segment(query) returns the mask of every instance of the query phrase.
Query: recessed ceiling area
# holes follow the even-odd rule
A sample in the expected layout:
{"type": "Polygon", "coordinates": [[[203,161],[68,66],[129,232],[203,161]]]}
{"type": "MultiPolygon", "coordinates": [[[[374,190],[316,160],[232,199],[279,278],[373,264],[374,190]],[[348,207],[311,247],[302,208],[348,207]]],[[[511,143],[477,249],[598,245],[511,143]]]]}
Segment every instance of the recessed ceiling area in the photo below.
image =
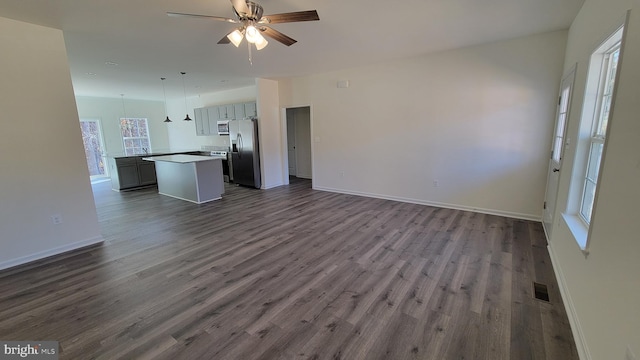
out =
{"type": "Polygon", "coordinates": [[[188,0],[184,1],[152,0],[75,1],[71,0],[3,0],[0,4],[0,16],[63,30],[76,96],[118,97],[123,93],[129,98],[163,100],[161,77],[165,77],[167,98],[183,97],[181,71],[186,72],[186,91],[188,96],[254,85],[256,77],[269,78],[299,76],[381,62],[389,60],[568,28],[584,0],[433,0],[406,0],[402,2],[375,0],[364,1],[310,0],[258,0],[266,15],[316,9],[321,21],[296,23],[274,24],[273,28],[297,40],[297,44],[287,47],[275,41],[261,51],[253,50],[253,64],[249,64],[247,45],[236,47],[231,44],[217,44],[218,40],[234,29],[234,24],[214,20],[168,17],[167,12],[193,13],[234,18],[235,14],[229,0],[188,0]]]}

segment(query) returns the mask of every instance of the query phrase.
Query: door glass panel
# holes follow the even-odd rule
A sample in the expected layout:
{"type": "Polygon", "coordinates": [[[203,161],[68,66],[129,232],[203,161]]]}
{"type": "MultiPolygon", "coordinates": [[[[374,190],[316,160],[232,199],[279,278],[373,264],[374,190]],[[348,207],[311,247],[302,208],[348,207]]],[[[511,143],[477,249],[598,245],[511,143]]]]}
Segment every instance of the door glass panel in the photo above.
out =
{"type": "Polygon", "coordinates": [[[100,130],[99,123],[94,120],[81,120],[80,122],[82,138],[85,151],[85,156],[90,176],[93,177],[106,175],[106,171],[100,130]]]}

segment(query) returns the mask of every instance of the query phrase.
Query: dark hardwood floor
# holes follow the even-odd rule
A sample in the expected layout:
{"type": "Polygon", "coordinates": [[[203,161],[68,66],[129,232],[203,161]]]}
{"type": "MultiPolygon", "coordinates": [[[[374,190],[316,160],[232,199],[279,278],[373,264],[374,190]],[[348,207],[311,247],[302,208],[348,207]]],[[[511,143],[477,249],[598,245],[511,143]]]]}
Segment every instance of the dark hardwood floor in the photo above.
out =
{"type": "Polygon", "coordinates": [[[109,182],[93,185],[104,244],[0,272],[0,340],[59,340],[62,359],[518,359],[572,360],[578,358],[546,248],[542,224],[489,215],[310,190],[310,181],[303,180],[267,191],[228,186],[223,200],[197,205],[158,195],[154,189],[117,193],[111,191],[109,182]],[[533,298],[533,281],[548,285],[550,303],[533,298]]]}

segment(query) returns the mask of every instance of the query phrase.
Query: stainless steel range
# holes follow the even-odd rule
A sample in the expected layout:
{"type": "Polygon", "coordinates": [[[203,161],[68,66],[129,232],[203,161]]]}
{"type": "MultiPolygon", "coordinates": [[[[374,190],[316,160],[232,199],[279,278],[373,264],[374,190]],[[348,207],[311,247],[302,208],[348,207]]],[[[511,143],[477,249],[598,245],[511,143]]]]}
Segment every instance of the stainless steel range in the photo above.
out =
{"type": "Polygon", "coordinates": [[[217,156],[227,158],[222,160],[222,164],[223,170],[224,181],[227,182],[233,181],[233,174],[232,167],[231,158],[230,154],[226,151],[214,150],[209,152],[211,156],[217,156]]]}

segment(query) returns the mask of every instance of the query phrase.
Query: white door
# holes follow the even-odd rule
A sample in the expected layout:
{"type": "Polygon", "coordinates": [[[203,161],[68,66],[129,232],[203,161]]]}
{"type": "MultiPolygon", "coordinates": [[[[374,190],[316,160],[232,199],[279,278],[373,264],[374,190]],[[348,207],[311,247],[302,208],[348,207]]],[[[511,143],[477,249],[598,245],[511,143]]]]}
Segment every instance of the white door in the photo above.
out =
{"type": "MultiPolygon", "coordinates": [[[[289,176],[297,176],[296,155],[296,124],[295,117],[287,116],[287,140],[288,156],[288,160],[289,176]]],[[[289,111],[286,112],[289,114],[289,111]]]]}
{"type": "Polygon", "coordinates": [[[103,144],[104,144],[99,120],[93,120],[81,119],[80,123],[86,159],[90,176],[93,179],[108,176],[108,168],[106,165],[106,158],[103,144]]]}
{"type": "Polygon", "coordinates": [[[567,144],[565,139],[568,117],[570,108],[572,89],[575,76],[575,66],[574,69],[566,76],[562,80],[555,127],[552,142],[551,155],[549,163],[547,184],[544,204],[543,223],[548,240],[551,236],[553,219],[555,215],[558,186],[564,150],[567,144]]]}

